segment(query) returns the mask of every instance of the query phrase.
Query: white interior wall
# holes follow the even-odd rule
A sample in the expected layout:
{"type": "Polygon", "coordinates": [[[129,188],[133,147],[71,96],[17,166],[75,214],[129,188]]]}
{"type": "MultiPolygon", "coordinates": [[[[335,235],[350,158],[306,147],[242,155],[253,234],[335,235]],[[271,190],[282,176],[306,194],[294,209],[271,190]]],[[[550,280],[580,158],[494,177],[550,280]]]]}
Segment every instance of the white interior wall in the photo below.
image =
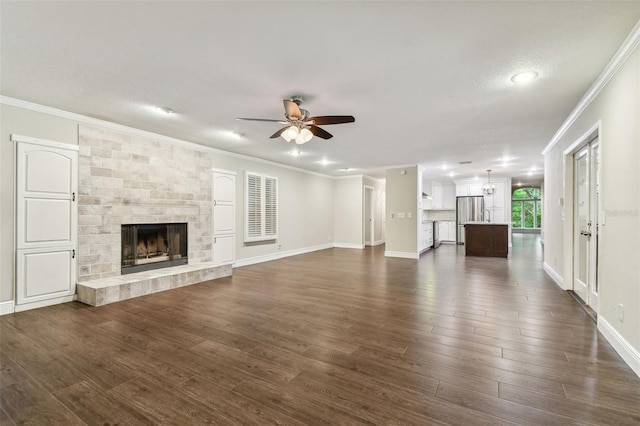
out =
{"type": "Polygon", "coordinates": [[[237,172],[236,193],[236,261],[247,262],[260,259],[266,259],[270,256],[299,250],[324,247],[332,243],[334,231],[333,218],[334,205],[333,190],[333,178],[278,166],[272,163],[249,159],[244,157],[216,153],[213,158],[213,168],[237,172]],[[244,237],[245,183],[245,171],[260,173],[278,178],[279,213],[278,214],[279,236],[277,240],[248,244],[243,241],[244,237]]]}
{"type": "Polygon", "coordinates": [[[333,180],[333,187],[334,199],[332,215],[334,219],[334,243],[337,247],[356,248],[364,248],[363,220],[363,202],[364,198],[363,189],[363,176],[352,176],[333,180]]]}
{"type": "Polygon", "coordinates": [[[566,129],[545,154],[545,179],[544,234],[545,242],[544,267],[563,289],[572,289],[572,208],[573,202],[571,157],[572,151],[565,155],[564,151],[580,140],[585,140],[596,126],[599,134],[601,159],[600,165],[601,191],[599,211],[604,220],[600,233],[599,259],[600,301],[598,322],[600,330],[609,331],[615,340],[619,340],[621,347],[628,345],[628,351],[636,354],[636,363],[640,366],[640,281],[640,174],[638,166],[640,162],[640,51],[636,45],[635,49],[604,87],[566,129]],[[620,320],[617,309],[621,303],[624,307],[624,319],[620,320]]]}
{"type": "Polygon", "coordinates": [[[418,258],[418,206],[418,166],[406,166],[408,167],[391,168],[386,170],[386,207],[385,211],[386,217],[386,240],[385,255],[395,257],[418,258]]]}

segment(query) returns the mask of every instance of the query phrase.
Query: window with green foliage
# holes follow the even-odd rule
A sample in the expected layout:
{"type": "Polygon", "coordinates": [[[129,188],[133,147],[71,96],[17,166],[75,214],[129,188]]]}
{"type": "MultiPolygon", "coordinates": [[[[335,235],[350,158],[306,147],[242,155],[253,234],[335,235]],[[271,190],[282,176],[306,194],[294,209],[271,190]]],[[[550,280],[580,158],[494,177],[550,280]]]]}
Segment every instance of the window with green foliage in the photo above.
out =
{"type": "Polygon", "coordinates": [[[512,198],[512,221],[514,229],[537,229],[541,228],[542,218],[542,209],[541,192],[540,188],[526,187],[513,191],[512,198]]]}

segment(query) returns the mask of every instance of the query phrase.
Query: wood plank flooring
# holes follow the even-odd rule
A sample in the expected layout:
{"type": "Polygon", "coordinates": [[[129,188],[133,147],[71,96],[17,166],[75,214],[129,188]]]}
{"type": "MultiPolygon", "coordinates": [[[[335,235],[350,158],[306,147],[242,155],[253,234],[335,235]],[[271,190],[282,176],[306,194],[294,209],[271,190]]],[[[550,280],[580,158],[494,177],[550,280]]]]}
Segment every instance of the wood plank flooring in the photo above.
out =
{"type": "Polygon", "coordinates": [[[543,273],[541,266],[541,247],[535,235],[514,235],[514,245],[510,259],[464,257],[463,248],[445,244],[416,260],[385,258],[383,246],[362,250],[332,249],[236,269],[231,277],[95,308],[74,302],[0,317],[0,424],[74,425],[203,424],[349,425],[354,424],[461,425],[510,424],[529,425],[640,425],[640,380],[598,332],[584,311],[543,273]]]}

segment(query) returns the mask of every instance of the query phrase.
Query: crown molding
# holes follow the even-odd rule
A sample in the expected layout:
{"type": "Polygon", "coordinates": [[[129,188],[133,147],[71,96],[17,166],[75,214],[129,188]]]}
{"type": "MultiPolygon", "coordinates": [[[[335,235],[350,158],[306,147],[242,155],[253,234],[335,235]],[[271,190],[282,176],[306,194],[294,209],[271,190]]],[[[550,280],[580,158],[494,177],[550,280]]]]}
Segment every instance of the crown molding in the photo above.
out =
{"type": "Polygon", "coordinates": [[[638,21],[626,39],[595,82],[589,89],[543,150],[541,155],[546,155],[558,142],[567,131],[594,100],[637,47],[640,42],[640,21],[638,21]]]}
{"type": "Polygon", "coordinates": [[[308,170],[274,161],[218,149],[179,139],[99,119],[94,118],[47,106],[5,96],[0,95],[0,104],[11,106],[70,120],[78,123],[85,124],[147,138],[181,147],[198,151],[224,155],[264,164],[331,179],[337,179],[341,178],[308,170]]]}

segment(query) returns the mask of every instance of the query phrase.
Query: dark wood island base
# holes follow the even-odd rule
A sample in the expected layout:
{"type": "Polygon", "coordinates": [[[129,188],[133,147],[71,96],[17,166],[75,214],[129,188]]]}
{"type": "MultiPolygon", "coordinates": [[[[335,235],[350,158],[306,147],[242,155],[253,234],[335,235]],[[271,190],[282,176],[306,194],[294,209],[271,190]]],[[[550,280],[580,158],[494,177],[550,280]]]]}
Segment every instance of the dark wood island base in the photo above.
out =
{"type": "Polygon", "coordinates": [[[465,227],[465,256],[472,256],[495,257],[508,257],[508,237],[509,225],[505,224],[476,223],[468,223],[464,225],[465,227]]]}

